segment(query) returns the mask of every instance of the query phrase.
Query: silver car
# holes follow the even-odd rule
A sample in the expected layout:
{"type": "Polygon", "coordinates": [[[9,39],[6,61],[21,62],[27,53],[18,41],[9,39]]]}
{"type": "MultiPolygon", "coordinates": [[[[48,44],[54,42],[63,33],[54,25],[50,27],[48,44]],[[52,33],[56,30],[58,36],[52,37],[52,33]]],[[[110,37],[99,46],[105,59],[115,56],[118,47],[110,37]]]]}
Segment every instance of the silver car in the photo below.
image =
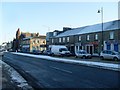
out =
{"type": "Polygon", "coordinates": [[[109,50],[103,50],[100,54],[100,58],[103,59],[109,59],[116,60],[114,61],[120,60],[120,53],[118,52],[113,51],[109,50]]]}
{"type": "Polygon", "coordinates": [[[0,52],[0,56],[4,56],[4,53],[1,49],[0,52]]]}
{"type": "Polygon", "coordinates": [[[76,59],[77,57],[84,58],[92,58],[92,55],[88,53],[84,50],[78,50],[80,51],[76,52],[76,59]]]}

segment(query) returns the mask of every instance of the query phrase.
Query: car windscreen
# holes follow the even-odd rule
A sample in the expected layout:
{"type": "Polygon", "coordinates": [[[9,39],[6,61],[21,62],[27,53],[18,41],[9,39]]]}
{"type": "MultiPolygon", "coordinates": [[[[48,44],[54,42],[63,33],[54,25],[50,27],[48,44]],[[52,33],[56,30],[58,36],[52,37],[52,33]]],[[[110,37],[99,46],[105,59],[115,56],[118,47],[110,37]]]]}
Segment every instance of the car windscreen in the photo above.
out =
{"type": "Polygon", "coordinates": [[[64,51],[68,51],[68,49],[66,48],[60,48],[59,50],[60,52],[64,51]]]}
{"type": "Polygon", "coordinates": [[[87,52],[85,51],[78,51],[78,53],[83,54],[87,54],[87,52]]]}

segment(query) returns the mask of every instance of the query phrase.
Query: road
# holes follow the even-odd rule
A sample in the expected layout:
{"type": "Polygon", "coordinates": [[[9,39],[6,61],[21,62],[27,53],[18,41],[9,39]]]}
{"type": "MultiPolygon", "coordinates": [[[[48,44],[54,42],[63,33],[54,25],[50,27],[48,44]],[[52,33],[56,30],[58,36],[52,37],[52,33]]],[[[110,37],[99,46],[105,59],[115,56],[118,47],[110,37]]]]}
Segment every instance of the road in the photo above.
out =
{"type": "Polygon", "coordinates": [[[120,72],[109,70],[102,69],[98,68],[81,65],[77,65],[73,64],[63,63],[54,61],[50,61],[36,58],[28,57],[24,56],[16,55],[9,53],[5,53],[4,58],[3,56],[3,61],[14,67],[28,82],[30,84],[35,88],[118,88],[120,85],[119,76],[120,78],[120,72]]]}

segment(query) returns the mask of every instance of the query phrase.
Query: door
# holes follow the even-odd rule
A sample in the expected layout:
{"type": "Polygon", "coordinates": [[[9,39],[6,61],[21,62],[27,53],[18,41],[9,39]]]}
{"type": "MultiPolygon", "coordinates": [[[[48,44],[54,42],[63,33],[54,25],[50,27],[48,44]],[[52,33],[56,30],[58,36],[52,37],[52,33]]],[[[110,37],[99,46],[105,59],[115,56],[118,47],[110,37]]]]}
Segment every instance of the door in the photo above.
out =
{"type": "Polygon", "coordinates": [[[93,51],[92,50],[92,46],[90,46],[90,53],[91,55],[93,51]]]}
{"type": "Polygon", "coordinates": [[[118,44],[114,44],[114,51],[118,52],[118,44]]]}
{"type": "Polygon", "coordinates": [[[87,53],[89,53],[89,46],[87,46],[87,53]]]}
{"type": "Polygon", "coordinates": [[[74,46],[71,46],[71,50],[70,50],[72,54],[75,54],[75,50],[74,46]]]}
{"type": "Polygon", "coordinates": [[[110,50],[111,48],[111,44],[107,44],[107,50],[110,50]]]}

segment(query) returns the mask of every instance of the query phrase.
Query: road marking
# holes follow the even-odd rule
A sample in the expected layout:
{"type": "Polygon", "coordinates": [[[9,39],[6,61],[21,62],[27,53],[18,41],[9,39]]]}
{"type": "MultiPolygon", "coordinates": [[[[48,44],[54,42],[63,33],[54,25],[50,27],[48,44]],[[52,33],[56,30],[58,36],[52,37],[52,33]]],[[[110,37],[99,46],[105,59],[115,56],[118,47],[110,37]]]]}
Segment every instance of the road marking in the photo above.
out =
{"type": "Polygon", "coordinates": [[[50,67],[54,69],[59,70],[63,72],[70,73],[71,74],[73,72],[70,71],[58,68],[57,67],[49,66],[50,67]]]}

